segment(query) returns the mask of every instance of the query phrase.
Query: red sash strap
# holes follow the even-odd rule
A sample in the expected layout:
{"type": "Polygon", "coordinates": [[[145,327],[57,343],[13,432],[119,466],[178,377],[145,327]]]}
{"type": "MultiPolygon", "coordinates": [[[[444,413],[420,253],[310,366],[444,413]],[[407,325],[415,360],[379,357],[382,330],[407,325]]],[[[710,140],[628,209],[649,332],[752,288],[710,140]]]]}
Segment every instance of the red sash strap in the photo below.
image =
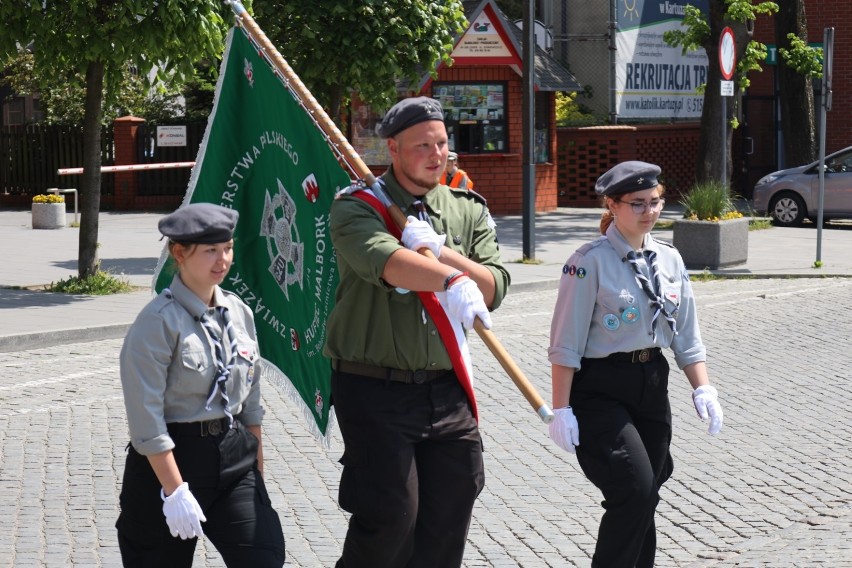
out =
{"type": "MultiPolygon", "coordinates": [[[[478,422],[478,409],[470,375],[461,352],[455,333],[446,313],[434,292],[424,291],[418,291],[417,294],[427,312],[435,323],[443,343],[451,360],[454,371],[471,404],[474,417],[478,422]]],[[[383,218],[390,233],[398,239],[401,239],[401,231],[392,220],[386,207],[374,195],[362,190],[350,194],[361,199],[371,205],[383,218]]]]}

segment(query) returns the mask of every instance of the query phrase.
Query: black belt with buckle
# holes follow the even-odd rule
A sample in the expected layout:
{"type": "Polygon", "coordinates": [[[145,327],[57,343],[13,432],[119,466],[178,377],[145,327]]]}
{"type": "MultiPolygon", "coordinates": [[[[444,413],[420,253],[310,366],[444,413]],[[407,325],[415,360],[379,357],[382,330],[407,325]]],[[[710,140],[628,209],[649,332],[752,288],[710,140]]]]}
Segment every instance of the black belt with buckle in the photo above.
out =
{"type": "Polygon", "coordinates": [[[644,363],[653,360],[661,354],[661,348],[649,348],[628,352],[624,352],[612,353],[607,357],[612,359],[634,363],[644,363]]]}
{"type": "Polygon", "coordinates": [[[229,428],[229,420],[226,416],[225,418],[216,419],[205,421],[183,423],[177,422],[167,424],[168,431],[171,435],[201,437],[212,436],[217,436],[227,432],[229,428]]]}
{"type": "Polygon", "coordinates": [[[337,372],[359,375],[374,378],[410,384],[421,384],[433,381],[446,375],[453,372],[449,370],[419,370],[413,371],[382,367],[368,364],[341,360],[334,360],[333,367],[337,372]]]}

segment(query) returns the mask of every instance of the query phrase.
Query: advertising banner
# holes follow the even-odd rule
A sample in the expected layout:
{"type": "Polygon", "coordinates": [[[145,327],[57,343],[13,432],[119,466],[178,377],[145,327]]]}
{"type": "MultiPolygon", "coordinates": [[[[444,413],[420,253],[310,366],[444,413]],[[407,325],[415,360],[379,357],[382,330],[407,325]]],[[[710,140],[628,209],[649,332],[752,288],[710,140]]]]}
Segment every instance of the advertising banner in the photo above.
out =
{"type": "Polygon", "coordinates": [[[686,5],[693,5],[706,14],[709,10],[707,0],[691,0],[680,2],[640,0],[618,0],[616,4],[616,110],[619,117],[624,119],[665,118],[700,118],[702,112],[703,96],[695,90],[707,81],[708,58],[703,50],[697,50],[683,55],[681,47],[672,48],[663,41],[664,32],[681,28],[686,5]]]}

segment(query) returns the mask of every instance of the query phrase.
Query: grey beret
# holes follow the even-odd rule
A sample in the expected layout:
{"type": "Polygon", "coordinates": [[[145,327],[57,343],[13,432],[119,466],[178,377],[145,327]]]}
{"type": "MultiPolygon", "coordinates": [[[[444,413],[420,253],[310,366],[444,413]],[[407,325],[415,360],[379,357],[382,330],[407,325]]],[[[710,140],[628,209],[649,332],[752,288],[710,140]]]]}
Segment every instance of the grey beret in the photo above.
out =
{"type": "Polygon", "coordinates": [[[172,241],[191,244],[208,244],[225,243],[232,239],[239,214],[235,210],[210,203],[193,203],[182,207],[159,220],[158,227],[161,233],[172,241]]]}
{"type": "Polygon", "coordinates": [[[596,194],[604,196],[612,196],[656,187],[659,183],[657,177],[661,172],[660,166],[640,161],[626,161],[616,165],[599,177],[595,186],[596,194]]]}
{"type": "Polygon", "coordinates": [[[389,138],[410,127],[422,122],[431,120],[444,121],[443,109],[440,102],[429,97],[421,96],[422,97],[406,98],[396,103],[384,116],[382,120],[376,127],[376,133],[382,138],[389,138]]]}

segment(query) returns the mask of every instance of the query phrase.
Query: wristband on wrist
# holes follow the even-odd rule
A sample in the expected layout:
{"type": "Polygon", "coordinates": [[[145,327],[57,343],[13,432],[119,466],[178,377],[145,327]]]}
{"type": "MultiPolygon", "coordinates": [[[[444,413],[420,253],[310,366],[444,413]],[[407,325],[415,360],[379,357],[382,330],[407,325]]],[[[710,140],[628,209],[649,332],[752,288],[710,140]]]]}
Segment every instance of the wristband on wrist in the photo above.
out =
{"type": "Polygon", "coordinates": [[[469,276],[469,272],[456,271],[447,276],[444,282],[443,286],[445,291],[458,279],[464,277],[469,276]]]}

